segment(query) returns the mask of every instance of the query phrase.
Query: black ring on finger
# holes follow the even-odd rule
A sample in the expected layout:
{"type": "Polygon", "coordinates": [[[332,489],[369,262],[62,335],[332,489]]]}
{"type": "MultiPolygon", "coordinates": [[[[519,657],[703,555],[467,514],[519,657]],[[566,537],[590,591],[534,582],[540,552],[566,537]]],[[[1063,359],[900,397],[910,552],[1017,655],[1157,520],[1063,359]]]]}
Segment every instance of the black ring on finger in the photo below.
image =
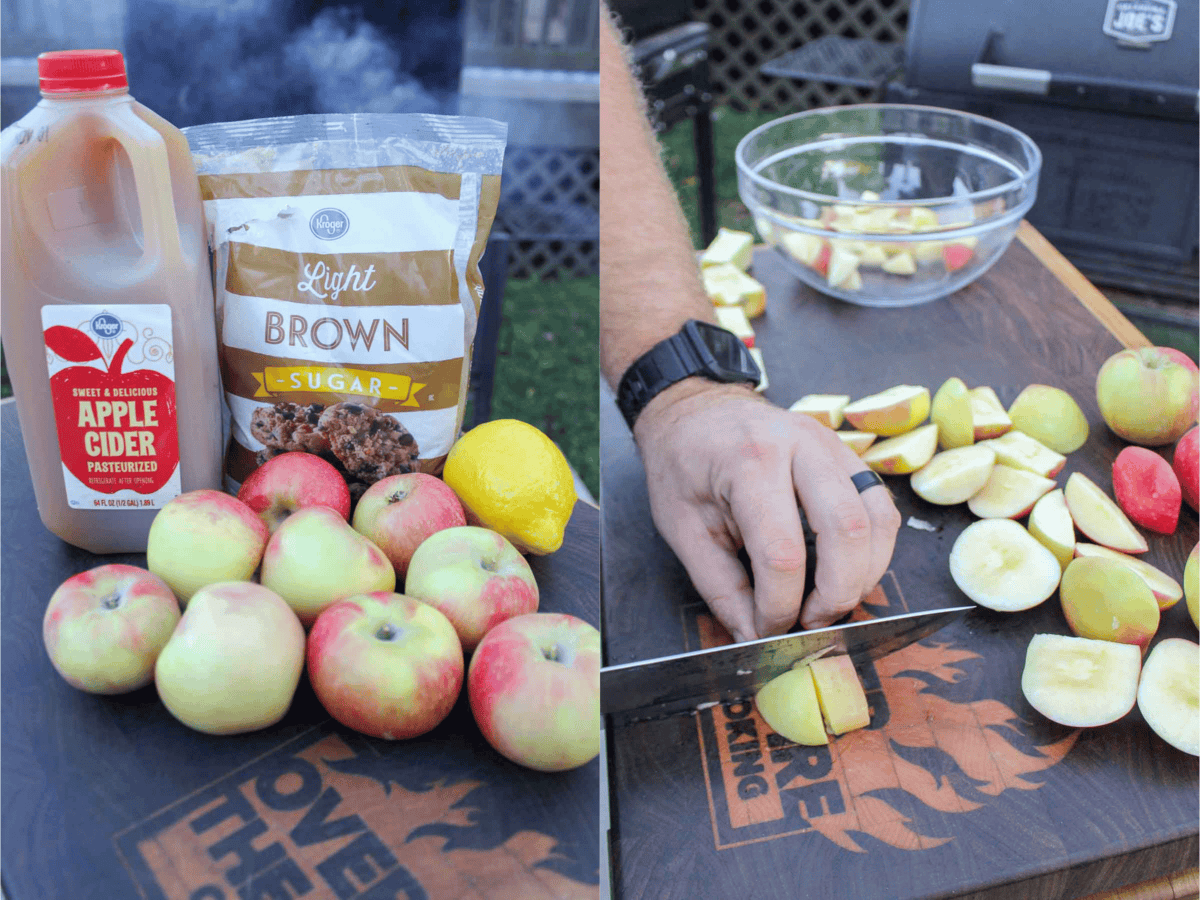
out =
{"type": "Polygon", "coordinates": [[[877,485],[881,486],[885,483],[877,473],[869,469],[854,474],[849,478],[859,494],[877,485]]]}

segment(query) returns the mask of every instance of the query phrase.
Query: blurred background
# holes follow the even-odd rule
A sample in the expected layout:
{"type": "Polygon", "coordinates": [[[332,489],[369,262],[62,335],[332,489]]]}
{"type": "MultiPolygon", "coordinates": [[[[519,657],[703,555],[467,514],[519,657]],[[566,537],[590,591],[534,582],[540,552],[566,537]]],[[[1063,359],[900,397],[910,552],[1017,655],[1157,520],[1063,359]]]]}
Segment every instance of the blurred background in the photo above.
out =
{"type": "MultiPolygon", "coordinates": [[[[558,443],[591,495],[598,494],[598,323],[598,3],[594,0],[469,0],[437,3],[383,2],[339,3],[289,0],[0,0],[0,125],[9,126],[38,102],[36,55],[47,50],[102,47],[124,52],[133,96],[177,126],[317,112],[435,113],[481,115],[510,123],[500,210],[483,263],[487,285],[466,422],[513,417],[536,425],[558,443]]],[[[12,393],[4,372],[3,397],[12,393]]]]}
{"type": "Polygon", "coordinates": [[[737,195],[734,148],[747,131],[783,115],[810,108],[867,102],[906,102],[961,109],[998,119],[1031,135],[1045,155],[1039,195],[1028,219],[1127,315],[1152,342],[1176,347],[1196,359],[1198,346],[1198,124],[1196,99],[1200,69],[1196,4],[1164,0],[1084,0],[1059,4],[1022,0],[998,4],[981,0],[610,0],[633,47],[666,150],[665,158],[689,218],[697,248],[706,244],[719,225],[754,232],[753,223],[737,195]]]}

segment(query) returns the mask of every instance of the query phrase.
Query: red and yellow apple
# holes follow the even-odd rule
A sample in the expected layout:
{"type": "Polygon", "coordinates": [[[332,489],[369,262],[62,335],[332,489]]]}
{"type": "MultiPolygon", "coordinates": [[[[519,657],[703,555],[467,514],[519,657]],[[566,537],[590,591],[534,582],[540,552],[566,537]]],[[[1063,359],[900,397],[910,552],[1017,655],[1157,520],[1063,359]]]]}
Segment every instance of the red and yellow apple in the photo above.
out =
{"type": "Polygon", "coordinates": [[[1152,591],[1139,575],[1118,561],[1099,557],[1082,556],[1073,560],[1063,572],[1059,592],[1064,615],[1072,632],[1081,637],[1133,644],[1144,650],[1158,629],[1160,618],[1160,609],[1152,591]]]}
{"type": "Polygon", "coordinates": [[[931,403],[928,388],[914,385],[898,385],[883,391],[860,399],[846,405],[842,410],[845,421],[858,430],[871,432],[884,437],[896,436],[910,431],[923,422],[929,416],[931,403]]]}
{"type": "Polygon", "coordinates": [[[191,728],[211,734],[233,734],[262,729],[278,722],[289,709],[304,666],[305,636],[299,620],[283,599],[271,590],[250,582],[223,582],[205,586],[195,594],[155,664],[155,682],[159,696],[172,715],[191,728]]]}
{"type": "Polygon", "coordinates": [[[121,564],[105,564],[68,578],[52,594],[43,618],[43,642],[54,668],[72,686],[91,693],[116,694],[138,689],[153,681],[155,662],[181,618],[178,601],[163,579],[142,568],[121,564]]]}
{"type": "Polygon", "coordinates": [[[875,443],[861,455],[862,460],[873,470],[879,473],[895,475],[913,473],[931,461],[937,450],[937,425],[930,423],[900,435],[875,443]]]}
{"type": "Polygon", "coordinates": [[[390,740],[412,738],[430,731],[446,718],[460,694],[464,675],[464,655],[453,626],[440,611],[409,596],[387,591],[378,591],[351,596],[324,609],[311,629],[307,646],[307,671],[317,697],[328,713],[343,725],[370,736],[390,740]]]}
{"type": "Polygon", "coordinates": [[[1182,499],[1194,510],[1200,509],[1200,460],[1200,427],[1194,426],[1183,435],[1176,445],[1172,459],[1172,467],[1180,484],[1182,499]]]}
{"type": "Polygon", "coordinates": [[[454,626],[464,651],[472,652],[488,632],[503,620],[537,611],[539,600],[538,588],[530,565],[512,543],[495,531],[475,526],[462,526],[439,531],[420,544],[412,558],[405,583],[405,593],[440,610],[454,626]]]}
{"type": "Polygon", "coordinates": [[[1094,482],[1081,472],[1074,472],[1068,477],[1064,491],[1065,500],[1076,527],[1093,542],[1129,554],[1145,553],[1149,548],[1147,541],[1115,502],[1094,482]]]}
{"type": "Polygon", "coordinates": [[[933,422],[938,426],[939,446],[946,450],[973,444],[975,440],[971,395],[965,383],[959,377],[951,377],[942,384],[933,396],[930,415],[933,422]]]}
{"type": "Polygon", "coordinates": [[[338,512],[328,507],[316,506],[301,509],[287,518],[271,537],[262,558],[261,583],[280,595],[296,613],[307,629],[323,610],[338,600],[355,594],[379,591],[390,592],[396,588],[396,575],[393,566],[381,549],[366,537],[353,529],[338,512]]]}
{"type": "Polygon", "coordinates": [[[541,771],[559,771],[580,767],[599,755],[601,642],[599,631],[584,620],[568,614],[538,612],[510,618],[493,628],[476,648],[469,666],[467,680],[471,710],[484,738],[498,752],[515,763],[541,771]]]}
{"type": "Polygon", "coordinates": [[[1117,455],[1112,466],[1113,491],[1116,501],[1133,523],[1162,534],[1173,534],[1177,526],[1182,503],[1181,486],[1171,466],[1156,452],[1140,446],[1127,446],[1117,455]]]}
{"type": "Polygon", "coordinates": [[[381,549],[392,564],[398,580],[405,577],[411,559],[418,546],[430,536],[442,530],[466,525],[466,517],[463,507],[454,491],[439,478],[424,472],[388,476],[372,484],[362,495],[355,509],[352,524],[354,529],[365,536],[381,549]]]}
{"type": "Polygon", "coordinates": [[[1089,436],[1089,427],[1086,417],[1076,401],[1070,394],[1060,388],[1041,384],[1032,384],[1023,389],[1014,400],[1007,412],[1013,428],[1035,439],[1053,451],[1062,454],[1069,454],[1083,446],[1089,436]]]}
{"type": "Polygon", "coordinates": [[[1077,543],[1073,554],[1078,557],[1093,557],[1109,559],[1120,563],[1139,575],[1151,590],[1161,611],[1169,608],[1179,601],[1183,594],[1182,586],[1164,572],[1139,558],[1118,552],[1099,545],[1086,543],[1077,543]]]}
{"type": "Polygon", "coordinates": [[[1112,431],[1127,442],[1153,447],[1175,442],[1196,423],[1200,400],[1200,375],[1157,346],[1117,351],[1101,366],[1096,379],[1096,395],[1101,414],[1112,431]]]}
{"type": "Polygon", "coordinates": [[[182,603],[186,605],[194,594],[206,585],[218,582],[249,580],[257,569],[270,535],[267,525],[247,504],[222,491],[202,489],[181,494],[161,508],[152,521],[147,540],[147,568],[164,580],[182,603]]]}
{"type": "Polygon", "coordinates": [[[351,506],[349,489],[343,476],[333,465],[318,456],[300,451],[291,451],[271,458],[249,474],[239,489],[237,497],[259,515],[272,533],[291,514],[301,508],[318,505],[328,506],[338,511],[345,519],[349,519],[351,506]]]}

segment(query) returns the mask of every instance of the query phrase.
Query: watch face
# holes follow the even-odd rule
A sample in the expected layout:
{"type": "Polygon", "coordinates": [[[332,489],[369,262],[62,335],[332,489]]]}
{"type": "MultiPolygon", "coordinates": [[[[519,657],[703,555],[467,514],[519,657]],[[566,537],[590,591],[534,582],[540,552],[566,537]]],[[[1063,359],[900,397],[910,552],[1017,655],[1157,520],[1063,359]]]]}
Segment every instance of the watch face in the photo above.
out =
{"type": "Polygon", "coordinates": [[[730,375],[745,377],[751,361],[741,341],[727,331],[704,322],[693,320],[695,328],[693,332],[703,343],[705,347],[712,355],[716,365],[730,375]]]}

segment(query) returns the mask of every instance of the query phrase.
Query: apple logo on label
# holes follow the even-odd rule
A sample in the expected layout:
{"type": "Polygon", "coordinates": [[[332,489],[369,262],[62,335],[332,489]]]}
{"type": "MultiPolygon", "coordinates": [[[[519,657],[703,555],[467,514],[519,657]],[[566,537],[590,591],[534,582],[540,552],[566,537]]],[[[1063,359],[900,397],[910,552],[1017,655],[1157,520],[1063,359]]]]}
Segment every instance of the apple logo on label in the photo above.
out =
{"type": "Polygon", "coordinates": [[[333,208],[323,208],[314,213],[310,220],[310,229],[317,238],[328,241],[344,237],[348,232],[350,223],[347,215],[339,209],[333,208]]]}

